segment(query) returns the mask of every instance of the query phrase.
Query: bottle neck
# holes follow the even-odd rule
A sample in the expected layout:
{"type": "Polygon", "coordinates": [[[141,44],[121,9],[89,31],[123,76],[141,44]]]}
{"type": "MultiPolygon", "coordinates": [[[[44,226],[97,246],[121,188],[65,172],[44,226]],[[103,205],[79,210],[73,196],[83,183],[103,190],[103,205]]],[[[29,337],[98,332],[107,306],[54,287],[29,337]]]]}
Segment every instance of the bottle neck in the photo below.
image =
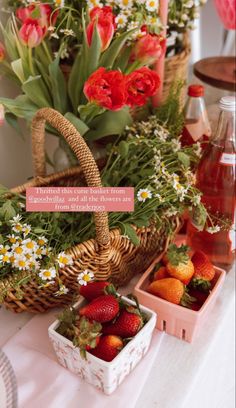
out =
{"type": "Polygon", "coordinates": [[[215,136],[213,140],[214,142],[218,141],[218,142],[222,141],[227,142],[233,142],[234,145],[235,143],[235,112],[223,111],[221,111],[219,118],[218,124],[215,136]]]}
{"type": "Polygon", "coordinates": [[[185,119],[188,120],[199,120],[199,118],[203,116],[205,117],[206,111],[205,103],[203,98],[201,97],[189,97],[185,106],[184,111],[185,119]]]}

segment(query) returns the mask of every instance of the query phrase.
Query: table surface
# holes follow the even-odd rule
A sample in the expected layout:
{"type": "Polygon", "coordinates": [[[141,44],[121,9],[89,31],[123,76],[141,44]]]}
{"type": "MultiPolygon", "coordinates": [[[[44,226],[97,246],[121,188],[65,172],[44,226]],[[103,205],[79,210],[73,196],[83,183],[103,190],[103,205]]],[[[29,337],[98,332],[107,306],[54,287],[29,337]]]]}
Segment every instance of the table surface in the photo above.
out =
{"type": "MultiPolygon", "coordinates": [[[[192,344],[188,343],[166,334],[162,342],[151,371],[137,403],[135,408],[200,408],[234,408],[234,389],[235,383],[234,360],[234,323],[235,319],[234,294],[235,272],[233,267],[226,277],[224,285],[209,318],[199,335],[192,344]]],[[[14,314],[1,307],[0,312],[0,346],[2,346],[34,316],[28,313],[14,314]]],[[[128,395],[127,397],[127,408],[128,406],[128,395]]],[[[61,408],[71,408],[67,406],[61,408]]]]}

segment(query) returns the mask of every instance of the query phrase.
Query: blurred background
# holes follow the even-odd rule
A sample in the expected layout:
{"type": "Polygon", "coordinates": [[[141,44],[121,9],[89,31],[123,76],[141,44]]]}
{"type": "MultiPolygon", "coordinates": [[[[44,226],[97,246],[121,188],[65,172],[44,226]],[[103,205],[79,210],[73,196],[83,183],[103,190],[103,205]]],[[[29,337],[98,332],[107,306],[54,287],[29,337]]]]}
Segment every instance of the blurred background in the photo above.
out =
{"type": "MultiPolygon", "coordinates": [[[[191,43],[192,51],[189,70],[189,81],[194,82],[201,82],[197,79],[193,77],[192,70],[192,65],[197,61],[206,57],[224,55],[235,55],[235,31],[225,31],[217,14],[212,0],[208,0],[207,4],[202,8],[200,17],[195,23],[196,29],[191,32],[191,43]]],[[[12,187],[23,183],[28,178],[32,176],[31,150],[29,129],[23,126],[23,138],[5,122],[0,129],[0,183],[8,187],[12,187]]],[[[221,96],[228,93],[206,85],[206,102],[208,106],[211,105],[209,110],[215,109],[215,104],[221,96]]],[[[5,78],[0,79],[0,95],[6,97],[14,97],[17,93],[17,89],[5,78]]],[[[58,139],[51,135],[47,135],[47,151],[51,157],[57,146],[58,139]]],[[[0,11],[0,19],[3,23],[6,14],[0,11]]],[[[3,1],[0,0],[0,9],[3,7],[3,1]]]]}

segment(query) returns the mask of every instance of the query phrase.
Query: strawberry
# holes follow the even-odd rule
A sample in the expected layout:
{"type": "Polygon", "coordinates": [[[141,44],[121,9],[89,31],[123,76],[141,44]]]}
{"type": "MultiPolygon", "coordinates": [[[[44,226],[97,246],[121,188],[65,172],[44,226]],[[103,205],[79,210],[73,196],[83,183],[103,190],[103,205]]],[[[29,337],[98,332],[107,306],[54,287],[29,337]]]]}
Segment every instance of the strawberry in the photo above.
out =
{"type": "Polygon", "coordinates": [[[117,336],[113,335],[103,335],[101,337],[97,347],[90,351],[91,354],[99,358],[108,362],[112,361],[118,354],[123,347],[123,342],[121,338],[117,336]]]}
{"type": "Polygon", "coordinates": [[[166,267],[162,266],[154,273],[153,281],[154,280],[159,280],[165,278],[170,277],[170,276],[167,271],[166,267]]]}
{"type": "Polygon", "coordinates": [[[119,316],[118,317],[114,323],[109,323],[103,326],[102,333],[107,334],[117,335],[123,338],[127,338],[135,336],[139,330],[140,330],[143,325],[143,321],[142,317],[139,312],[135,307],[131,306],[127,306],[126,308],[122,309],[119,316]]]}
{"type": "Polygon", "coordinates": [[[166,264],[167,271],[171,277],[178,279],[183,283],[186,285],[189,283],[194,273],[194,267],[192,262],[188,254],[189,248],[189,247],[185,245],[180,245],[182,246],[178,247],[174,244],[172,244],[169,248],[167,253],[168,261],[167,266],[166,264]]]}
{"type": "Polygon", "coordinates": [[[167,278],[163,279],[154,281],[148,286],[147,291],[172,303],[179,305],[179,304],[188,308],[195,299],[189,296],[187,292],[184,284],[179,280],[175,278],[167,278]]]}
{"type": "Polygon", "coordinates": [[[86,286],[81,286],[79,290],[80,295],[82,295],[86,300],[90,301],[102,295],[106,294],[106,289],[110,284],[109,282],[103,281],[91,281],[93,282],[89,282],[86,286]]]}
{"type": "Polygon", "coordinates": [[[93,349],[98,346],[98,345],[100,341],[100,337],[99,336],[95,338],[91,344],[87,344],[86,347],[86,351],[89,351],[93,349]]]}
{"type": "Polygon", "coordinates": [[[191,286],[197,288],[197,287],[202,289],[203,291],[207,291],[211,287],[211,283],[210,283],[213,279],[215,275],[215,271],[213,266],[209,259],[205,253],[201,251],[196,251],[193,256],[192,258],[192,262],[194,266],[195,271],[194,272],[193,278],[191,282],[191,286]]]}
{"type": "Polygon", "coordinates": [[[101,323],[107,322],[115,318],[119,311],[119,304],[117,299],[112,295],[103,295],[95,299],[90,303],[79,310],[79,314],[86,317],[91,320],[101,323]]]}
{"type": "Polygon", "coordinates": [[[204,292],[200,290],[192,288],[190,288],[189,293],[189,294],[195,298],[196,298],[198,304],[200,304],[202,306],[205,302],[209,295],[209,290],[208,292],[204,292]]]}

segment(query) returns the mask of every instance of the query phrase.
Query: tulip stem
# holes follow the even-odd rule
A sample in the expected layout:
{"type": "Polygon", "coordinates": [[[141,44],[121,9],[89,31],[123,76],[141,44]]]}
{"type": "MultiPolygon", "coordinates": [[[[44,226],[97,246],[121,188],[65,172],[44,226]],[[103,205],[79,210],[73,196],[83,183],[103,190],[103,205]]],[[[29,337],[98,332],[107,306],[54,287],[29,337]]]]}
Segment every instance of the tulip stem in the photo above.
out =
{"type": "Polygon", "coordinates": [[[135,70],[143,66],[143,64],[138,60],[134,61],[126,70],[125,73],[126,75],[129,74],[135,70]]]}
{"type": "Polygon", "coordinates": [[[29,67],[32,75],[35,76],[35,73],[33,65],[32,54],[32,47],[31,49],[29,46],[28,51],[29,67]]]}

